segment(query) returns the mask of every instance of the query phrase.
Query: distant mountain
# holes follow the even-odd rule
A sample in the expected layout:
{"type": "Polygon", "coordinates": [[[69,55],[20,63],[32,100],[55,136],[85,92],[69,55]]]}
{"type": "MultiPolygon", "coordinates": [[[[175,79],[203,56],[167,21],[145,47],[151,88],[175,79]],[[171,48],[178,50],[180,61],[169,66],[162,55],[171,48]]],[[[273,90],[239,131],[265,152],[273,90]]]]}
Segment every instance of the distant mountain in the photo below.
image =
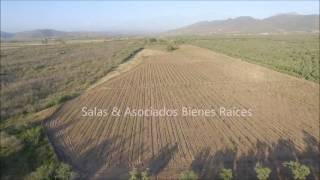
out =
{"type": "Polygon", "coordinates": [[[121,36],[125,34],[124,32],[101,32],[81,31],[67,32],[63,31],[59,31],[51,29],[37,29],[39,30],[26,31],[14,33],[10,33],[1,31],[1,40],[9,41],[10,40],[37,40],[46,38],[50,39],[71,38],[85,38],[106,37],[110,37],[121,36]]]}
{"type": "Polygon", "coordinates": [[[0,38],[1,36],[1,40],[9,39],[13,37],[15,35],[13,33],[3,32],[5,31],[0,31],[1,35],[0,38]]]}
{"type": "Polygon", "coordinates": [[[35,39],[52,38],[61,38],[66,37],[71,35],[68,32],[58,31],[50,29],[37,29],[39,30],[27,31],[20,32],[14,33],[10,33],[1,31],[1,40],[26,40],[35,39]]]}
{"type": "Polygon", "coordinates": [[[16,39],[33,39],[50,38],[60,38],[68,36],[68,33],[66,32],[49,29],[39,29],[37,30],[29,31],[19,32],[14,34],[13,38],[16,39]]]}
{"type": "MultiPolygon", "coordinates": [[[[278,33],[307,32],[319,32],[319,15],[300,15],[296,13],[289,13],[285,14],[281,14],[262,19],[256,19],[248,16],[244,16],[225,20],[203,21],[188,26],[162,33],[159,35],[192,35],[227,34],[245,34],[278,33]]],[[[59,31],[51,29],[39,29],[35,30],[13,33],[5,32],[1,31],[1,40],[30,40],[47,38],[51,39],[66,38],[85,38],[108,37],[138,36],[147,36],[148,34],[139,32],[129,31],[113,31],[115,32],[105,31],[98,32],[90,31],[75,31],[73,32],[59,31]]]]}
{"type": "Polygon", "coordinates": [[[279,33],[302,32],[319,32],[319,15],[301,15],[294,13],[290,13],[286,14],[281,14],[273,16],[268,18],[262,19],[257,19],[247,16],[239,17],[231,19],[199,22],[185,27],[167,32],[167,34],[175,35],[194,34],[223,34],[227,33],[234,34],[242,34],[273,33],[279,33]]]}

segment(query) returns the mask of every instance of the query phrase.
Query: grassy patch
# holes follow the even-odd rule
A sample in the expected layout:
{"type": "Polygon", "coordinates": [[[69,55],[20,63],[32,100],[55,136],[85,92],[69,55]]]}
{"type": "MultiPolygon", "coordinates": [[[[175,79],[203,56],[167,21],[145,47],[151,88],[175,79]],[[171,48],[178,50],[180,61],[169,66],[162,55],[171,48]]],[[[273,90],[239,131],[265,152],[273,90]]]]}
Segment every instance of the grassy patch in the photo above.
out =
{"type": "Polygon", "coordinates": [[[74,97],[78,96],[78,94],[74,94],[72,95],[64,95],[52,98],[48,103],[46,106],[47,108],[50,107],[61,104],[62,103],[74,98],[74,97]]]}
{"type": "Polygon", "coordinates": [[[0,73],[1,81],[1,119],[0,123],[1,143],[0,155],[1,167],[1,179],[72,179],[77,177],[77,174],[72,172],[70,166],[59,161],[41,126],[41,122],[48,117],[58,108],[60,104],[77,96],[92,84],[123,62],[127,61],[142,49],[144,43],[139,40],[128,40],[124,41],[116,41],[100,42],[80,44],[61,44],[46,46],[40,46],[36,48],[22,46],[18,48],[1,50],[1,69],[0,73]]]}
{"type": "MultiPolygon", "coordinates": [[[[59,176],[61,169],[68,165],[59,162],[52,148],[49,143],[41,126],[19,125],[15,126],[12,126],[1,131],[1,147],[0,151],[1,169],[1,179],[43,179],[50,178],[47,173],[52,173],[52,177],[55,176],[59,176]],[[52,167],[51,170],[45,167],[52,167]]],[[[71,168],[70,168],[66,170],[65,169],[63,175],[66,177],[70,177],[72,173],[71,168]]]]}
{"type": "Polygon", "coordinates": [[[39,46],[35,48],[29,46],[12,49],[6,49],[1,51],[1,68],[0,72],[1,86],[1,119],[5,119],[14,115],[32,113],[65,101],[80,93],[105,75],[124,61],[129,59],[135,51],[143,46],[143,42],[139,40],[128,40],[124,41],[113,41],[78,44],[61,44],[46,46],[39,46]]]}
{"type": "Polygon", "coordinates": [[[230,36],[188,37],[178,38],[179,40],[183,39],[187,43],[216,51],[254,63],[262,65],[273,69],[282,72],[298,77],[317,82],[319,82],[319,35],[274,35],[272,36],[230,36]]]}
{"type": "Polygon", "coordinates": [[[170,51],[168,52],[178,49],[178,45],[181,44],[181,40],[176,40],[160,38],[158,39],[154,38],[150,38],[146,40],[145,41],[146,45],[145,46],[146,48],[151,49],[159,50],[164,51],[170,51]]]}

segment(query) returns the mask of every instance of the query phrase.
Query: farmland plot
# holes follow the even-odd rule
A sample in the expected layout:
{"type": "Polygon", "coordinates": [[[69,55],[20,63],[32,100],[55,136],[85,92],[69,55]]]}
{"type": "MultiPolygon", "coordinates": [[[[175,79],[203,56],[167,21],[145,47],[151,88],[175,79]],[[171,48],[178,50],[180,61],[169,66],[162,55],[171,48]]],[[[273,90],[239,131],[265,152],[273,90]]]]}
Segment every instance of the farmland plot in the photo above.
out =
{"type": "Polygon", "coordinates": [[[280,167],[280,163],[287,160],[299,160],[313,168],[310,178],[317,179],[318,170],[319,152],[317,147],[319,142],[319,88],[318,84],[286,75],[252,64],[207,50],[191,46],[181,46],[178,50],[171,52],[164,52],[146,49],[139,53],[134,59],[142,61],[132,69],[96,86],[80,96],[66,103],[45,123],[50,139],[54,145],[60,157],[70,163],[86,178],[100,179],[105,177],[112,178],[126,178],[133,167],[137,167],[142,169],[149,168],[151,176],[159,178],[177,178],[180,172],[191,168],[203,179],[216,177],[218,171],[221,167],[232,168],[239,179],[252,178],[254,174],[253,169],[257,161],[272,167],[272,177],[284,177],[286,172],[280,167]],[[151,115],[146,113],[141,116],[133,113],[124,115],[128,107],[132,111],[142,109],[162,110],[169,113],[165,115],[155,114],[151,115]],[[92,110],[91,116],[83,112],[84,108],[92,110]],[[120,113],[111,114],[115,107],[120,113]],[[96,113],[100,110],[107,110],[107,113],[96,113]],[[245,111],[244,115],[240,115],[238,110],[245,111]],[[210,110],[208,114],[204,114],[203,110],[210,110]]]}

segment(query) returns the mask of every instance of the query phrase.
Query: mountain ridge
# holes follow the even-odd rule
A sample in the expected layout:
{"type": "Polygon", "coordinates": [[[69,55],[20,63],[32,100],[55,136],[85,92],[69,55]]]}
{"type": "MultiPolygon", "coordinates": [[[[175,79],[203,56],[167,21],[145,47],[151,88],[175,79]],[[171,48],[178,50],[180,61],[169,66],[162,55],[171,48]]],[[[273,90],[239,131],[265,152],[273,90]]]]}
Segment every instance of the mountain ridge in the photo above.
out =
{"type": "MultiPolygon", "coordinates": [[[[223,20],[202,21],[194,23],[190,25],[161,33],[159,35],[199,35],[222,34],[264,34],[283,33],[306,32],[319,32],[319,14],[302,15],[292,12],[290,13],[277,14],[266,18],[260,19],[254,18],[250,16],[241,16],[234,18],[230,18],[223,20]]],[[[135,35],[134,33],[122,32],[98,31],[62,31],[51,29],[35,29],[35,30],[13,33],[1,31],[1,40],[7,41],[8,40],[27,40],[42,39],[46,38],[50,39],[71,38],[85,38],[108,37],[135,35]]],[[[137,34],[142,35],[143,34],[139,33],[137,34]]]]}
{"type": "Polygon", "coordinates": [[[180,28],[166,32],[168,34],[178,35],[191,34],[239,34],[248,34],[271,33],[279,33],[302,32],[319,32],[319,14],[302,15],[295,13],[286,13],[284,14],[279,14],[262,19],[254,18],[250,16],[242,16],[234,18],[231,18],[224,20],[202,21],[180,28]]]}
{"type": "Polygon", "coordinates": [[[94,38],[99,37],[103,38],[110,37],[120,37],[128,34],[129,36],[129,33],[123,32],[100,31],[61,31],[53,29],[36,29],[34,30],[24,31],[13,33],[2,31],[1,32],[1,40],[5,41],[16,40],[34,40],[45,39],[45,38],[50,39],[54,39],[73,38],[94,38]]]}

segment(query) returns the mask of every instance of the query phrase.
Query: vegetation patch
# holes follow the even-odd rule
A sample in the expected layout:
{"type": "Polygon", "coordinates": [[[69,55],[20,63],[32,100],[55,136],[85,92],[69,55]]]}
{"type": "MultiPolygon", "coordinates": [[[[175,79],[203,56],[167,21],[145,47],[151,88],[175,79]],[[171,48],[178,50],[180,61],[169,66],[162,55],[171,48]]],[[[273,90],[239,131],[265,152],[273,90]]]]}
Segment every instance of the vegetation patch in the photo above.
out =
{"type": "Polygon", "coordinates": [[[185,171],[180,174],[180,176],[179,180],[197,180],[198,179],[197,174],[192,171],[188,170],[190,171],[185,171]]]}
{"type": "Polygon", "coordinates": [[[223,170],[222,168],[219,174],[219,179],[224,180],[231,180],[233,178],[233,174],[231,169],[227,169],[223,168],[223,170]]]}
{"type": "Polygon", "coordinates": [[[149,169],[143,170],[145,171],[140,171],[136,168],[133,168],[129,173],[129,180],[149,180],[151,179],[149,175],[149,169]]]}
{"type": "Polygon", "coordinates": [[[0,123],[1,143],[0,155],[1,167],[1,179],[70,179],[77,178],[77,174],[73,172],[70,166],[59,161],[42,128],[41,122],[48,117],[58,108],[60,104],[77,96],[92,84],[123,62],[127,61],[142,49],[143,44],[140,40],[132,41],[119,41],[79,44],[67,44],[63,43],[56,45],[44,46],[40,46],[36,48],[26,47],[21,47],[14,49],[9,49],[1,50],[1,69],[0,73],[1,81],[1,119],[0,123]]]}
{"type": "Polygon", "coordinates": [[[309,80],[319,82],[319,39],[318,35],[272,35],[268,36],[202,36],[182,37],[176,38],[190,44],[209,49],[248,61],[254,63],[269,67],[275,70],[309,80]]]}
{"type": "Polygon", "coordinates": [[[49,108],[47,107],[51,107],[57,105],[58,105],[73,98],[77,96],[79,94],[76,94],[72,95],[64,95],[57,97],[52,98],[48,103],[46,107],[49,108]]]}
{"type": "Polygon", "coordinates": [[[40,46],[36,48],[28,47],[22,47],[15,49],[9,49],[1,50],[1,68],[0,72],[1,86],[1,120],[6,119],[15,115],[24,114],[38,111],[43,109],[63,102],[70,99],[81,92],[123,62],[131,58],[137,51],[142,50],[143,42],[138,40],[134,41],[117,41],[77,44],[61,44],[46,46],[40,46]]]}
{"type": "Polygon", "coordinates": [[[173,51],[177,49],[178,49],[178,47],[174,45],[170,44],[168,44],[167,47],[167,51],[173,51]]]}
{"type": "Polygon", "coordinates": [[[301,164],[298,162],[292,161],[288,161],[290,162],[284,162],[283,165],[288,168],[292,175],[292,178],[295,180],[305,180],[310,173],[310,168],[305,165],[301,164]]]}
{"type": "Polygon", "coordinates": [[[66,164],[59,162],[52,148],[49,143],[47,138],[41,126],[21,125],[16,126],[12,126],[1,131],[1,147],[0,151],[1,169],[1,179],[70,179],[71,175],[75,176],[70,167],[66,164]]]}

